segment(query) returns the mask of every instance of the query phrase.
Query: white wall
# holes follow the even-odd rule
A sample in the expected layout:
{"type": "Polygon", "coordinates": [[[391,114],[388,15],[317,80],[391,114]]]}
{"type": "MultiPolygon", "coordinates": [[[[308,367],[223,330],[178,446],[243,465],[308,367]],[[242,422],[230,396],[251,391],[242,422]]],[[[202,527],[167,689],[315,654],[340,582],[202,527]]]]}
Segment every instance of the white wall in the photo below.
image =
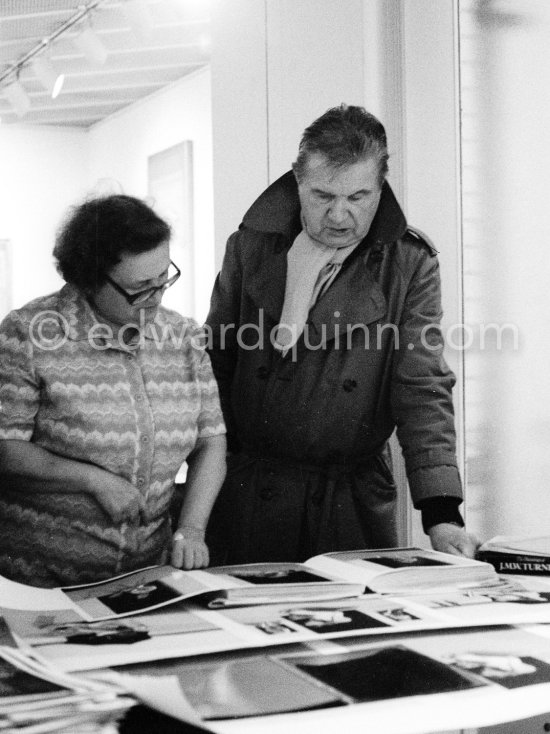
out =
{"type": "Polygon", "coordinates": [[[550,504],[548,478],[550,471],[550,389],[547,375],[550,356],[547,315],[550,309],[550,258],[548,252],[550,181],[550,98],[548,94],[550,67],[550,4],[545,0],[514,0],[489,5],[482,14],[476,2],[462,0],[461,7],[463,74],[462,102],[464,139],[463,170],[465,230],[465,318],[474,337],[472,347],[465,352],[467,455],[472,515],[477,533],[484,538],[499,534],[548,535],[550,504]]]}
{"type": "MultiPolygon", "coordinates": [[[[90,164],[90,184],[93,188],[101,179],[111,179],[120,185],[124,193],[140,197],[147,197],[147,157],[186,140],[193,141],[193,156],[195,244],[194,270],[192,277],[195,284],[195,303],[192,315],[202,321],[206,316],[214,273],[213,234],[214,230],[210,70],[203,69],[127,108],[92,127],[89,134],[90,164]]],[[[165,295],[164,303],[178,310],[178,290],[184,279],[165,295]]]]}
{"type": "Polygon", "coordinates": [[[306,126],[329,107],[343,102],[361,104],[364,99],[363,31],[363,0],[346,0],[336,3],[332,0],[218,0],[213,5],[212,87],[215,170],[216,258],[219,267],[228,235],[237,228],[246,209],[268,184],[289,169],[296,156],[300,134],[306,126]]]}
{"type": "Polygon", "coordinates": [[[77,129],[65,128],[37,128],[22,125],[0,127],[0,238],[11,240],[11,253],[12,307],[19,307],[31,299],[58,289],[63,282],[53,267],[52,251],[56,229],[67,208],[82,196],[86,189],[88,178],[88,154],[86,132],[77,129]]]}
{"type": "MultiPolygon", "coordinates": [[[[106,178],[116,181],[125,193],[141,197],[147,196],[147,157],[185,140],[192,140],[194,151],[194,210],[196,253],[194,260],[195,301],[192,315],[201,320],[205,317],[214,275],[211,111],[210,72],[206,69],[195,73],[85,131],[75,128],[36,127],[21,125],[0,127],[0,239],[10,239],[12,252],[12,307],[19,307],[33,298],[58,289],[63,282],[56,272],[51,254],[56,230],[69,207],[97,188],[104,191],[106,178]]],[[[174,301],[167,304],[178,309],[177,284],[169,295],[174,301]]]]}
{"type": "Polygon", "coordinates": [[[268,183],[268,136],[266,66],[266,9],[264,0],[212,0],[212,120],[214,161],[215,251],[217,267],[221,265],[227,238],[238,226],[246,209],[268,183]]]}
{"type": "Polygon", "coordinates": [[[305,127],[329,108],[344,102],[351,104],[364,104],[363,34],[362,30],[363,0],[348,0],[337,2],[331,0],[267,0],[267,74],[269,141],[269,177],[271,182],[287,171],[296,157],[298,142],[305,127]]]}

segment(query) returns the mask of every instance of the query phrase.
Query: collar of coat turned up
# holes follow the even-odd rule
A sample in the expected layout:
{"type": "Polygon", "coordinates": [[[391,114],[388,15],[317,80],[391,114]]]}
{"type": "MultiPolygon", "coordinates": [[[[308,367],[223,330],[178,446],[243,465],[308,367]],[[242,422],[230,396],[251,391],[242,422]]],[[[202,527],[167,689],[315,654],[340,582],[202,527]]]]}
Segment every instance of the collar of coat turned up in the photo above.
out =
{"type": "MultiPolygon", "coordinates": [[[[289,171],[274,182],[260,195],[245,214],[241,226],[262,232],[280,233],[292,242],[302,228],[300,218],[300,205],[296,180],[292,171],[289,171]]],[[[380,203],[367,237],[371,244],[382,245],[394,241],[403,236],[407,228],[406,219],[387,181],[383,185],[380,203]]]]}

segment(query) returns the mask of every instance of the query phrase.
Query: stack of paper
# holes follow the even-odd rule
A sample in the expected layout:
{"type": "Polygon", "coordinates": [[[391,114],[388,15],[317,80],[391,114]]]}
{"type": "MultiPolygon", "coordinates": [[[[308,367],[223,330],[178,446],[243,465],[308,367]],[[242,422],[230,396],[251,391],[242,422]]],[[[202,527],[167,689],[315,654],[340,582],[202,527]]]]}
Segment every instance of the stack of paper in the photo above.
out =
{"type": "Polygon", "coordinates": [[[135,703],[134,699],[119,695],[114,687],[64,674],[39,661],[33,656],[11,646],[0,646],[0,731],[15,732],[22,734],[45,734],[49,732],[65,732],[73,734],[84,729],[88,732],[99,731],[102,727],[119,719],[125,711],[135,703]]]}

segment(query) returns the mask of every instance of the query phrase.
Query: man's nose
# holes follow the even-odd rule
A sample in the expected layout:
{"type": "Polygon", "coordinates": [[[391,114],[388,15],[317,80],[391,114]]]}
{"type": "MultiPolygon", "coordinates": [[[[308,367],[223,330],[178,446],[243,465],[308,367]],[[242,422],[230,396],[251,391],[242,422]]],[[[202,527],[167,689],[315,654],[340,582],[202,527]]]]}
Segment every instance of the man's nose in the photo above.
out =
{"type": "Polygon", "coordinates": [[[330,208],[328,213],[330,220],[336,223],[340,223],[344,221],[348,214],[345,201],[340,199],[335,199],[331,204],[330,208]]]}

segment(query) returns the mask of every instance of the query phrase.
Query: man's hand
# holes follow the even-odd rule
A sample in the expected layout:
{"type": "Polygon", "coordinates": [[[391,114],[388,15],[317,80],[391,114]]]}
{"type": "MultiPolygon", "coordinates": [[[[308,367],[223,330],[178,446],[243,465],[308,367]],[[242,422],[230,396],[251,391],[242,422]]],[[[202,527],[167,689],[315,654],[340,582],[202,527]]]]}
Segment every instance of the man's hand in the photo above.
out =
{"type": "Polygon", "coordinates": [[[428,532],[433,549],[437,551],[473,558],[480,542],[472,535],[466,532],[464,528],[451,523],[440,523],[431,527],[428,532]]]}
{"type": "Polygon", "coordinates": [[[175,532],[172,539],[171,564],[177,568],[183,568],[187,570],[206,567],[209,563],[209,553],[208,548],[204,541],[204,530],[190,526],[183,526],[175,532]]]}
{"type": "Polygon", "coordinates": [[[93,485],[91,493],[102,509],[111,519],[116,524],[127,522],[134,525],[139,524],[140,516],[145,517],[145,504],[144,499],[137,488],[125,479],[109,472],[102,471],[101,475],[93,485]]]}

